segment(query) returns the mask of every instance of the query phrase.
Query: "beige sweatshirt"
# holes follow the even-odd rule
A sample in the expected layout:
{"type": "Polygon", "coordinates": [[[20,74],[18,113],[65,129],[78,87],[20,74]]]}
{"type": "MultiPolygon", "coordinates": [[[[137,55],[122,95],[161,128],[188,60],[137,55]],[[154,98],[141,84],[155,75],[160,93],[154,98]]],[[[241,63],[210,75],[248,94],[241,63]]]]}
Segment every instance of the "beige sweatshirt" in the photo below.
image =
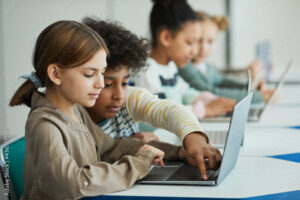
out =
{"type": "MultiPolygon", "coordinates": [[[[77,199],[86,196],[94,196],[128,189],[138,180],[146,176],[154,157],[153,153],[149,151],[136,153],[143,143],[134,139],[122,138],[115,139],[103,133],[99,127],[95,125],[83,107],[76,106],[74,112],[80,121],[80,123],[74,121],[53,105],[37,92],[32,95],[31,108],[26,124],[25,137],[25,159],[24,172],[25,188],[24,193],[21,199],[39,200],[56,199],[77,199]],[[115,164],[111,164],[117,161],[119,161],[115,164]]],[[[153,142],[150,144],[165,151],[165,158],[171,160],[177,159],[178,147],[165,143],[153,142]]]]}

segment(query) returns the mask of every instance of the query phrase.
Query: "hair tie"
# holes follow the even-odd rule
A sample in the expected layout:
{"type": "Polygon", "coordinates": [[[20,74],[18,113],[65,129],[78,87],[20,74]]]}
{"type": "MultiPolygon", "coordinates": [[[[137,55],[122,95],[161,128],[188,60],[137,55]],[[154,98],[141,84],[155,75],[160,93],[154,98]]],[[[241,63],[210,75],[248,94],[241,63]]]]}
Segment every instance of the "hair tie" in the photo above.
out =
{"type": "Polygon", "coordinates": [[[20,76],[20,78],[27,79],[31,80],[34,84],[36,88],[38,88],[43,87],[43,86],[35,71],[34,71],[29,75],[24,75],[20,76]]]}

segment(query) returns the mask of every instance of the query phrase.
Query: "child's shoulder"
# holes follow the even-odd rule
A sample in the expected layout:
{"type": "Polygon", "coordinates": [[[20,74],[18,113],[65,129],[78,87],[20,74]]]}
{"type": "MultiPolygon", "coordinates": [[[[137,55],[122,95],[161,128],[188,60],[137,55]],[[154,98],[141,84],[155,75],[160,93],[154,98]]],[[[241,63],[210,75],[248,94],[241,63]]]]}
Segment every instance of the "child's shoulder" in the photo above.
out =
{"type": "MultiPolygon", "coordinates": [[[[26,125],[36,126],[37,125],[41,123],[47,123],[52,124],[58,127],[68,124],[72,123],[72,121],[68,116],[55,106],[45,99],[45,97],[37,93],[34,93],[32,97],[32,103],[30,112],[27,119],[26,125]]],[[[85,110],[82,106],[78,105],[76,105],[74,111],[79,118],[84,119],[86,115],[87,115],[85,110]]]]}

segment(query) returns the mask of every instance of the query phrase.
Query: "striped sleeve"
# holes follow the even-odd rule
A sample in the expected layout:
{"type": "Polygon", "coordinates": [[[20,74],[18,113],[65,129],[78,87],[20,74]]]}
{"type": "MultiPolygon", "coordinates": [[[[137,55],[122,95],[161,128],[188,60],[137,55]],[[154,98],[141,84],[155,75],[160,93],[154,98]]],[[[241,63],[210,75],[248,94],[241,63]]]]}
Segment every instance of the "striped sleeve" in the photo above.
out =
{"type": "Polygon", "coordinates": [[[178,135],[179,138],[183,141],[184,137],[188,134],[194,132],[204,132],[195,116],[187,109],[183,106],[174,102],[171,100],[163,99],[165,100],[159,99],[146,90],[141,88],[134,87],[130,87],[128,93],[127,101],[126,106],[132,118],[136,121],[140,121],[148,123],[155,127],[165,129],[178,135]]]}

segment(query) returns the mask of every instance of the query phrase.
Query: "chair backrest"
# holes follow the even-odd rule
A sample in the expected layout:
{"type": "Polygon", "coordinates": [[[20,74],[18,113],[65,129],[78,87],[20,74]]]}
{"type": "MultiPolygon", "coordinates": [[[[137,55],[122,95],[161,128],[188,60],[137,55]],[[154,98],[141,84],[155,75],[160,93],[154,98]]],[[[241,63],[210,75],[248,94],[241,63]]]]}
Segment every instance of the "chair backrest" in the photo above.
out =
{"type": "Polygon", "coordinates": [[[3,173],[3,174],[7,173],[9,174],[10,184],[12,187],[13,191],[9,191],[9,193],[10,197],[18,199],[22,196],[24,190],[24,186],[23,171],[24,166],[25,144],[25,138],[24,136],[20,136],[12,140],[1,145],[0,148],[1,169],[3,173]]]}

